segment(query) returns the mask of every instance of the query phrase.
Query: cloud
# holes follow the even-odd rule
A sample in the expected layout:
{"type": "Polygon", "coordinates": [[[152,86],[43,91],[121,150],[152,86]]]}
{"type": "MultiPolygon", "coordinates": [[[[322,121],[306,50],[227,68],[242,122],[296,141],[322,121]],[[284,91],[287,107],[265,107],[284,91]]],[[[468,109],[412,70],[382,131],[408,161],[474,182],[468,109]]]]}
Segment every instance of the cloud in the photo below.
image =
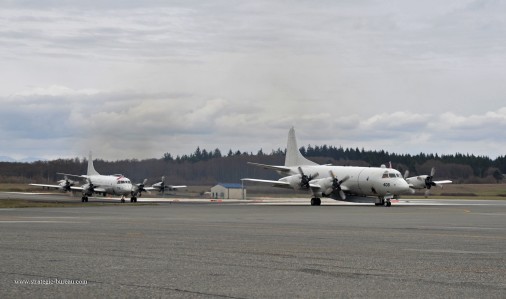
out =
{"type": "Polygon", "coordinates": [[[396,1],[386,4],[375,1],[294,1],[290,3],[266,1],[239,1],[233,5],[226,1],[201,2],[197,1],[46,1],[12,1],[0,4],[0,55],[2,86],[0,90],[0,131],[5,153],[32,156],[72,155],[102,148],[104,158],[158,156],[167,151],[179,154],[191,152],[197,147],[253,151],[284,147],[287,129],[295,124],[301,144],[331,144],[408,152],[474,151],[493,156],[501,154],[503,147],[506,86],[502,81],[506,74],[504,4],[499,1],[396,1]]]}
{"type": "MultiPolygon", "coordinates": [[[[62,146],[55,152],[66,152],[65,156],[83,154],[92,149],[105,158],[144,158],[161,156],[164,152],[183,154],[192,152],[197,146],[210,149],[219,148],[224,152],[230,148],[255,152],[261,148],[268,151],[285,145],[286,132],[290,126],[295,125],[299,136],[299,144],[324,144],[348,147],[364,147],[368,149],[383,149],[404,153],[417,153],[423,150],[430,152],[449,153],[447,149],[455,149],[449,145],[466,141],[490,144],[499,140],[506,140],[506,107],[485,113],[466,116],[448,112],[439,114],[421,114],[408,111],[393,111],[389,113],[381,113],[364,117],[358,114],[345,115],[338,117],[333,113],[293,115],[287,114],[281,116],[269,113],[269,107],[232,101],[224,98],[203,98],[180,94],[165,94],[102,92],[95,90],[76,90],[63,86],[51,86],[17,94],[9,98],[0,100],[5,104],[1,113],[2,139],[8,141],[6,148],[31,145],[30,156],[51,156],[48,145],[62,146]]],[[[499,151],[490,155],[499,155],[499,151]]]]}

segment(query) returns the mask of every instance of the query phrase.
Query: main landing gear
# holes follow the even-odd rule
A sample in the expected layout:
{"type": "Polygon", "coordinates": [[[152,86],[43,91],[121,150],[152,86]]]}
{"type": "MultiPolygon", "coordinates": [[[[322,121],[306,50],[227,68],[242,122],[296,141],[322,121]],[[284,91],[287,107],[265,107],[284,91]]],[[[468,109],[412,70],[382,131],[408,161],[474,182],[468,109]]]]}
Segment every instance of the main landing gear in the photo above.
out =
{"type": "MultiPolygon", "coordinates": [[[[135,203],[133,202],[137,202],[137,197],[133,196],[130,198],[130,202],[135,203]]],[[[125,197],[124,194],[121,198],[121,203],[125,203],[126,199],[125,201],[125,197]]]]}
{"type": "Polygon", "coordinates": [[[391,202],[390,198],[384,199],[386,198],[378,198],[375,202],[375,206],[380,206],[391,207],[391,202]]]}
{"type": "Polygon", "coordinates": [[[88,202],[88,197],[87,196],[83,196],[82,198],[82,202],[88,202]]]}
{"type": "Polygon", "coordinates": [[[320,206],[321,204],[321,199],[319,198],[311,198],[311,206],[320,206]]]}

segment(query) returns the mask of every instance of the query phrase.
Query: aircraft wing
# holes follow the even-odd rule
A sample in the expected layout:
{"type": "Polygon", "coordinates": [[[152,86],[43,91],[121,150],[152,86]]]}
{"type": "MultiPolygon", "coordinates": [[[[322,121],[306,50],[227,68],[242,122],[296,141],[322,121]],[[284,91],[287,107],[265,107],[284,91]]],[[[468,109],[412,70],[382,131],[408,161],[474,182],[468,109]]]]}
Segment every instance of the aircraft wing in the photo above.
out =
{"type": "MultiPolygon", "coordinates": [[[[46,188],[63,189],[63,187],[59,185],[41,184],[30,184],[28,185],[34,186],[46,188]]],[[[107,191],[103,188],[98,187],[94,188],[94,190],[95,193],[103,193],[107,191]]],[[[72,186],[69,188],[73,191],[83,191],[83,188],[79,186],[72,186]]]]}
{"type": "Polygon", "coordinates": [[[188,187],[185,185],[169,185],[167,186],[171,189],[175,189],[186,188],[188,187]]]}
{"type": "MultiPolygon", "coordinates": [[[[93,189],[94,193],[106,193],[107,190],[103,188],[99,187],[96,187],[93,189]]],[[[71,190],[76,191],[83,191],[83,188],[81,187],[75,186],[71,186],[71,190]]]]}
{"type": "Polygon", "coordinates": [[[289,172],[292,170],[290,167],[282,166],[271,165],[256,163],[251,162],[247,162],[248,164],[261,167],[265,169],[267,169],[284,172],[288,173],[289,172]]]}
{"type": "MultiPolygon", "coordinates": [[[[165,185],[165,188],[169,190],[185,188],[187,188],[187,185],[165,185]]],[[[157,191],[161,189],[160,187],[145,187],[143,188],[147,191],[157,191]]]]}
{"type": "MultiPolygon", "coordinates": [[[[249,178],[240,179],[243,181],[247,181],[260,183],[269,184],[274,187],[293,189],[295,188],[287,182],[275,180],[254,179],[249,178]]],[[[317,191],[321,189],[321,186],[317,184],[312,183],[308,186],[314,191],[317,191]]]]}
{"type": "Polygon", "coordinates": [[[444,180],[440,181],[433,181],[436,185],[437,186],[442,187],[444,183],[445,184],[450,184],[453,182],[450,180],[444,180]]]}
{"type": "Polygon", "coordinates": [[[310,182],[309,186],[313,193],[318,192],[321,190],[321,186],[316,184],[311,184],[310,182]]]}
{"type": "Polygon", "coordinates": [[[30,186],[34,186],[47,188],[62,189],[62,186],[58,185],[42,184],[29,184],[30,186]]]}
{"type": "Polygon", "coordinates": [[[269,184],[274,187],[286,188],[293,189],[293,187],[287,182],[280,181],[276,180],[269,180],[257,179],[245,178],[240,180],[245,181],[247,181],[260,183],[269,184]]]}

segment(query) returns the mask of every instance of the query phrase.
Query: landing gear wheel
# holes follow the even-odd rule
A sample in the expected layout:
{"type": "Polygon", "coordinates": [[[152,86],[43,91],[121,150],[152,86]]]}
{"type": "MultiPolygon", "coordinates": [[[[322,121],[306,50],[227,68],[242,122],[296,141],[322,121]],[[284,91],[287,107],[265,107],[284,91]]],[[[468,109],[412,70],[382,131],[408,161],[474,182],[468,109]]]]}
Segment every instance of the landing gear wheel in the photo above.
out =
{"type": "Polygon", "coordinates": [[[137,198],[135,197],[131,197],[131,201],[132,203],[137,202],[137,198]]]}
{"type": "Polygon", "coordinates": [[[386,202],[385,200],[384,206],[387,207],[391,207],[391,202],[392,201],[388,200],[386,202]]]}
{"type": "Polygon", "coordinates": [[[123,196],[121,199],[121,203],[125,203],[125,198],[123,196]]]}
{"type": "Polygon", "coordinates": [[[321,199],[319,198],[311,198],[311,206],[317,206],[321,205],[321,199]]]}
{"type": "Polygon", "coordinates": [[[88,202],[88,197],[87,196],[83,196],[82,198],[82,202],[88,202]]]}

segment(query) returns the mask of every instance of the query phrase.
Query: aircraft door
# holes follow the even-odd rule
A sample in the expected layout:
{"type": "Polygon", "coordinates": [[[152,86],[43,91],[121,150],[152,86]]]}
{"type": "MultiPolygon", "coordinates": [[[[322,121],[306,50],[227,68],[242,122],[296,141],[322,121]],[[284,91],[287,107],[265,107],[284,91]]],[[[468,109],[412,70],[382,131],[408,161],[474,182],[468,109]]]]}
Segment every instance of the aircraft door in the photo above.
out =
{"type": "Polygon", "coordinates": [[[363,169],[360,173],[358,179],[360,189],[364,195],[375,195],[377,191],[374,186],[374,180],[375,182],[374,174],[369,170],[371,169],[363,169]]]}

